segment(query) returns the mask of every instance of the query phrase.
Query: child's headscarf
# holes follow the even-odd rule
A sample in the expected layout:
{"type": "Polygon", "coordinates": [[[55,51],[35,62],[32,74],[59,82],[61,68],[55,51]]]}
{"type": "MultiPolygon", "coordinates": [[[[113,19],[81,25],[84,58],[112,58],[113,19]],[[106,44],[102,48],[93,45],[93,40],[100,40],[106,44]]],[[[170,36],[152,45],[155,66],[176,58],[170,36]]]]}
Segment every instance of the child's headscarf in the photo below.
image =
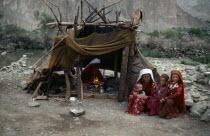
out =
{"type": "Polygon", "coordinates": [[[166,79],[166,81],[168,81],[169,77],[167,74],[163,74],[160,76],[166,79]]]}

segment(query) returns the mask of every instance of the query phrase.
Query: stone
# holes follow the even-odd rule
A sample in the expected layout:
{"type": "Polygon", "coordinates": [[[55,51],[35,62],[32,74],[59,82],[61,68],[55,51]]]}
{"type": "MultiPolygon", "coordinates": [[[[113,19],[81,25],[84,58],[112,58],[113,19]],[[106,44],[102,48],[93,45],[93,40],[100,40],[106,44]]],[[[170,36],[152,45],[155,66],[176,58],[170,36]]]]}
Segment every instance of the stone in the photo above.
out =
{"type": "Polygon", "coordinates": [[[207,103],[204,101],[196,103],[195,103],[190,110],[191,112],[190,116],[191,115],[192,116],[199,117],[207,108],[207,103]]]}
{"type": "Polygon", "coordinates": [[[200,96],[200,94],[198,93],[193,93],[192,96],[194,98],[199,98],[200,96]]]}
{"type": "Polygon", "coordinates": [[[1,53],[1,56],[4,56],[8,53],[5,51],[1,53]]]}
{"type": "Polygon", "coordinates": [[[207,85],[208,83],[208,79],[206,78],[204,79],[200,79],[196,81],[198,83],[203,85],[207,85]]]}
{"type": "Polygon", "coordinates": [[[195,117],[200,117],[201,116],[199,112],[195,111],[191,111],[190,114],[190,116],[195,117]]]}
{"type": "Polygon", "coordinates": [[[203,73],[206,72],[206,67],[204,65],[200,65],[199,67],[198,65],[198,71],[203,73]]]}
{"type": "Polygon", "coordinates": [[[210,109],[206,109],[208,110],[201,116],[200,120],[208,122],[209,120],[210,122],[210,109]]]}
{"type": "Polygon", "coordinates": [[[210,103],[207,105],[208,109],[210,109],[210,103]]]}
{"type": "Polygon", "coordinates": [[[193,85],[194,83],[192,81],[188,80],[183,80],[185,87],[189,87],[193,85]]]}
{"type": "Polygon", "coordinates": [[[197,80],[202,79],[206,78],[205,77],[205,75],[201,73],[200,73],[198,74],[197,74],[196,78],[197,80]]]}
{"type": "Polygon", "coordinates": [[[28,102],[28,107],[37,107],[41,105],[39,103],[35,101],[30,101],[32,102],[28,102]]]}
{"type": "Polygon", "coordinates": [[[185,102],[186,106],[191,107],[195,104],[194,103],[192,99],[186,99],[185,102]]]}
{"type": "Polygon", "coordinates": [[[20,84],[21,88],[24,89],[27,87],[27,82],[25,81],[21,81],[20,84]]]}
{"type": "Polygon", "coordinates": [[[85,110],[81,108],[77,109],[72,109],[70,110],[70,114],[77,117],[82,115],[85,114],[85,110]]]}

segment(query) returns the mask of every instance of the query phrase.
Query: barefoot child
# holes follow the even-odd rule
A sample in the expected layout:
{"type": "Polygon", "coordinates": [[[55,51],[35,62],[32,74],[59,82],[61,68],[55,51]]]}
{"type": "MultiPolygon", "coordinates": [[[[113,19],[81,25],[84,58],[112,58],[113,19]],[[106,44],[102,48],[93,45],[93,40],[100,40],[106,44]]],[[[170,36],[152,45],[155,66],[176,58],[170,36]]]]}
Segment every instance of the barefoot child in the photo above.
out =
{"type": "Polygon", "coordinates": [[[184,89],[182,76],[180,72],[181,71],[174,70],[172,71],[171,72],[171,81],[169,81],[168,86],[169,87],[168,96],[164,98],[161,100],[163,104],[162,105],[158,112],[158,113],[161,117],[165,117],[169,119],[173,117],[176,117],[180,115],[180,113],[183,113],[185,109],[184,93],[184,89]]]}
{"type": "Polygon", "coordinates": [[[166,96],[168,92],[168,88],[167,84],[169,77],[167,74],[162,74],[160,77],[160,84],[157,89],[156,94],[155,96],[151,97],[148,98],[147,109],[149,109],[149,115],[156,115],[157,113],[157,112],[159,105],[162,105],[161,100],[166,96]]]}

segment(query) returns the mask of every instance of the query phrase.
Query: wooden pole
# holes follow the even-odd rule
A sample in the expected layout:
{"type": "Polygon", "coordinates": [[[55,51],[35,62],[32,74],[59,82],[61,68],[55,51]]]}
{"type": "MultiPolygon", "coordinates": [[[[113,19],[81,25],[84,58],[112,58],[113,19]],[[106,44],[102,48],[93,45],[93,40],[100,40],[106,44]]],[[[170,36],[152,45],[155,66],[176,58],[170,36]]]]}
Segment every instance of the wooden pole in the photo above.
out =
{"type": "Polygon", "coordinates": [[[82,23],[83,19],[83,0],[81,0],[81,18],[80,22],[82,23]]]}
{"type": "Polygon", "coordinates": [[[43,82],[41,81],[40,81],[37,87],[32,96],[32,98],[35,98],[38,92],[41,87],[43,82]]]}
{"type": "Polygon", "coordinates": [[[115,54],[114,65],[114,77],[117,78],[117,74],[118,74],[117,70],[118,66],[118,57],[119,59],[118,55],[119,57],[119,52],[117,50],[115,54]]]}
{"type": "Polygon", "coordinates": [[[83,100],[83,96],[84,98],[83,93],[83,86],[81,76],[81,66],[79,63],[77,66],[77,85],[78,95],[81,100],[83,100]]]}
{"type": "Polygon", "coordinates": [[[130,45],[128,46],[126,46],[123,50],[122,58],[121,69],[120,84],[118,94],[118,101],[120,102],[124,101],[124,99],[126,91],[126,85],[127,69],[129,55],[129,51],[130,45]]]}
{"type": "Polygon", "coordinates": [[[70,86],[70,82],[69,78],[68,73],[65,69],[64,72],[66,84],[67,90],[66,88],[65,100],[68,101],[71,95],[71,91],[70,93],[71,89],[70,86]]]}

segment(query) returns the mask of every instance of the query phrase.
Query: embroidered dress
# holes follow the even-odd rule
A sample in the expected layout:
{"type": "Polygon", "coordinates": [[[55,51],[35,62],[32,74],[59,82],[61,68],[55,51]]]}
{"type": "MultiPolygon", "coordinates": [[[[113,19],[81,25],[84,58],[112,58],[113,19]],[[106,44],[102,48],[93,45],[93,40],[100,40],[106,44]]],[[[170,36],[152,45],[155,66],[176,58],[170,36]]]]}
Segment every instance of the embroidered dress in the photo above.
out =
{"type": "MultiPolygon", "coordinates": [[[[133,95],[135,87],[134,88],[131,93],[131,94],[128,99],[128,110],[124,111],[130,114],[135,115],[143,113],[145,108],[145,103],[146,105],[147,100],[145,101],[144,99],[136,97],[133,95]]],[[[149,87],[148,87],[149,83],[144,83],[143,86],[143,90],[144,90],[147,96],[148,93],[149,94],[151,95],[149,96],[155,96],[155,94],[156,86],[154,82],[153,82],[150,89],[149,87]],[[148,89],[145,90],[145,88],[148,88],[148,89]]],[[[137,81],[136,84],[138,84],[141,82],[137,81]]]]}
{"type": "Polygon", "coordinates": [[[157,90],[156,92],[156,96],[152,97],[153,96],[149,97],[148,98],[147,109],[149,110],[151,115],[156,115],[158,110],[159,110],[159,107],[161,107],[162,103],[159,101],[166,96],[168,92],[168,86],[166,85],[163,86],[159,85],[157,90]]]}
{"type": "Polygon", "coordinates": [[[172,117],[176,117],[180,115],[180,113],[183,113],[186,107],[185,105],[184,96],[184,88],[182,76],[180,71],[174,70],[172,72],[171,70],[171,75],[176,74],[179,76],[179,79],[177,83],[172,82],[172,79],[168,84],[169,89],[168,93],[168,96],[164,99],[166,99],[164,103],[163,103],[161,108],[159,108],[158,114],[161,116],[172,117]]]}

